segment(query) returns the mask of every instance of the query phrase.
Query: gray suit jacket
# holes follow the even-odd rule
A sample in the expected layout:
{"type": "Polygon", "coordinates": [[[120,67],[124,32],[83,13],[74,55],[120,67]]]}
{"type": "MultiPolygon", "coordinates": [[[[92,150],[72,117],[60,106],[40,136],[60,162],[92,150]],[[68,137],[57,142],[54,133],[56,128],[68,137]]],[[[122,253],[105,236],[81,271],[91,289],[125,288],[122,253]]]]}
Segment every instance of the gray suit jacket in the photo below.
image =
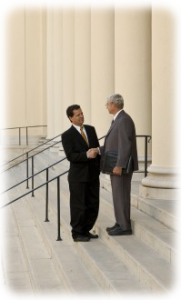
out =
{"type": "Polygon", "coordinates": [[[119,114],[114,122],[111,126],[105,138],[105,142],[103,147],[100,147],[101,155],[101,166],[103,166],[104,160],[104,154],[108,151],[117,151],[118,153],[118,158],[116,166],[123,167],[121,168],[126,168],[130,154],[132,156],[133,162],[133,169],[131,170],[135,171],[138,170],[138,159],[137,154],[136,139],[135,126],[133,121],[131,117],[123,110],[119,113],[119,114]]]}

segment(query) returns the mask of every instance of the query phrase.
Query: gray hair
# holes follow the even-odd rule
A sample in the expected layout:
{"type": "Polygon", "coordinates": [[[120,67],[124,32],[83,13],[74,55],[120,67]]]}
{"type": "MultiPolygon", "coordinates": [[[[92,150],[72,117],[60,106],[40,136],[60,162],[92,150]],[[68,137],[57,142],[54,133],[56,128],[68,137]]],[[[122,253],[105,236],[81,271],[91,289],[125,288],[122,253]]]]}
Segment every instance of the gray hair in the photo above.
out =
{"type": "Polygon", "coordinates": [[[111,102],[112,103],[117,107],[121,109],[123,109],[124,105],[124,101],[123,97],[119,94],[114,94],[110,95],[107,99],[107,102],[111,102]]]}

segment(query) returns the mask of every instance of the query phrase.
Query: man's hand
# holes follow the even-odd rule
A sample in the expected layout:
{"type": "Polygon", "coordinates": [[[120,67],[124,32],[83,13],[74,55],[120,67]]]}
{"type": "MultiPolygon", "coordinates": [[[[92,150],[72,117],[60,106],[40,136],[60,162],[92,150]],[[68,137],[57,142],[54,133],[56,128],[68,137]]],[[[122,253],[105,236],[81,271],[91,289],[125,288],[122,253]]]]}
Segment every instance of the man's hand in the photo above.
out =
{"type": "Polygon", "coordinates": [[[87,153],[88,158],[96,158],[98,154],[98,152],[99,152],[97,148],[91,148],[93,149],[89,149],[87,153]]]}
{"type": "Polygon", "coordinates": [[[122,175],[122,168],[117,166],[115,168],[114,166],[113,173],[114,174],[120,176],[122,175]]]}

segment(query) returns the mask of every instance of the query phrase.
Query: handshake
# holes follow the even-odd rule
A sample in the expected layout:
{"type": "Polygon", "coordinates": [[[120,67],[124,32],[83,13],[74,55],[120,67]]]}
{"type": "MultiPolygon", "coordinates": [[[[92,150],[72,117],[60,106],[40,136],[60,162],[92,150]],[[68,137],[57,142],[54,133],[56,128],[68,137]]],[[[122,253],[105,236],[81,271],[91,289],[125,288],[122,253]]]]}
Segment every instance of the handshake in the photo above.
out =
{"type": "Polygon", "coordinates": [[[88,150],[87,153],[87,157],[91,159],[94,158],[96,158],[99,153],[99,149],[97,148],[92,148],[88,150]]]}

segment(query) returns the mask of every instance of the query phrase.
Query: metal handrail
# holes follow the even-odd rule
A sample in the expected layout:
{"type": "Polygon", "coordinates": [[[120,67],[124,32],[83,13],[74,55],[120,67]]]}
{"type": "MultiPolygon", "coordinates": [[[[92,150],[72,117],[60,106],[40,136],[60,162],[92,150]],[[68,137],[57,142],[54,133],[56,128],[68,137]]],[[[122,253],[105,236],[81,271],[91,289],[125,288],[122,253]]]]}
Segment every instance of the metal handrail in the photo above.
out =
{"type": "MultiPolygon", "coordinates": [[[[43,169],[34,174],[34,166],[33,162],[32,165],[33,175],[28,177],[15,185],[0,193],[1,194],[2,194],[10,190],[27,181],[31,179],[32,179],[32,187],[34,184],[33,178],[41,173],[63,161],[67,158],[65,156],[64,158],[52,164],[46,168],[43,169]]],[[[145,145],[146,147],[148,142],[149,143],[151,139],[151,136],[149,135],[145,136],[147,135],[137,135],[137,137],[145,137],[145,145]]],[[[145,178],[147,175],[147,149],[145,152],[145,178]]],[[[104,138],[106,137],[104,136],[100,138],[98,139],[100,140],[104,138]]],[[[143,171],[136,171],[136,173],[141,172],[143,171]]],[[[33,156],[32,156],[28,158],[33,158],[33,156]]],[[[28,159],[24,160],[24,161],[28,161],[26,160],[28,159]]],[[[36,155],[35,153],[34,157],[36,155]]]]}
{"type": "Polygon", "coordinates": [[[32,174],[34,175],[32,175],[18,183],[13,186],[12,186],[6,190],[5,190],[2,192],[0,194],[1,195],[20,185],[28,180],[29,180],[40,174],[45,171],[46,171],[54,166],[59,163],[65,160],[67,158],[65,157],[60,160],[41,170],[35,173],[32,174]]]}
{"type": "MultiPolygon", "coordinates": [[[[25,159],[10,167],[0,173],[1,174],[13,168],[14,167],[18,166],[19,165],[24,162],[26,162],[33,157],[43,152],[48,149],[57,144],[62,142],[63,141],[58,141],[54,143],[54,145],[51,145],[46,148],[45,148],[38,152],[30,156],[29,156],[25,159]]],[[[27,153],[22,154],[27,156],[29,154],[27,153]]]]}
{"type": "Polygon", "coordinates": [[[31,126],[22,126],[7,128],[0,128],[0,130],[9,130],[18,129],[19,131],[19,145],[21,145],[21,129],[26,128],[26,145],[28,145],[28,128],[34,128],[43,127],[47,127],[47,125],[33,125],[31,126]]]}
{"type": "MultiPolygon", "coordinates": [[[[33,154],[35,155],[28,156],[29,153],[35,150],[40,147],[41,147],[51,141],[61,136],[63,134],[60,134],[54,137],[55,138],[50,139],[46,142],[40,145],[39,145],[32,149],[20,155],[4,164],[0,166],[1,167],[2,167],[10,163],[11,162],[12,162],[21,157],[26,155],[27,157],[27,158],[14,165],[10,167],[5,170],[3,170],[0,174],[13,168],[24,162],[29,160],[33,156],[35,156],[41,153],[57,144],[62,142],[61,140],[56,142],[54,142],[54,144],[47,147],[48,148],[43,149],[37,153],[33,154]]],[[[100,140],[106,136],[104,136],[99,139],[100,140]]],[[[28,166],[27,167],[28,169],[28,166]]]]}
{"type": "MultiPolygon", "coordinates": [[[[21,163],[26,161],[31,158],[32,158],[32,176],[27,176],[27,178],[16,184],[17,185],[12,186],[6,190],[0,193],[2,194],[12,189],[25,182],[25,181],[29,182],[27,181],[32,178],[32,179],[39,174],[52,167],[66,159],[66,157],[52,164],[46,168],[45,168],[34,174],[34,164],[33,160],[36,155],[44,151],[44,148],[43,150],[29,157],[29,158],[22,161],[16,165],[13,166],[15,166],[19,165],[21,163]]],[[[147,143],[149,143],[151,139],[151,136],[149,135],[136,135],[136,137],[144,137],[145,139],[145,178],[147,175],[147,161],[148,163],[147,156],[147,143]]],[[[98,139],[100,140],[106,137],[104,136],[100,138],[98,139]]],[[[59,141],[54,144],[60,143],[62,141],[59,141]]],[[[34,185],[34,181],[32,181],[32,186],[34,185]]],[[[45,149],[52,147],[50,146],[45,149]]],[[[138,172],[143,172],[141,171],[135,171],[138,172]]],[[[11,168],[7,169],[8,170],[11,168]]]]}
{"type": "MultiPolygon", "coordinates": [[[[145,177],[147,177],[147,173],[148,173],[147,169],[148,165],[148,143],[150,143],[151,139],[151,135],[136,135],[136,138],[145,138],[145,157],[144,162],[145,160],[144,172],[142,171],[135,171],[135,173],[144,173],[145,177]]],[[[103,136],[102,138],[106,137],[107,136],[103,136]]]]}
{"type": "MultiPolygon", "coordinates": [[[[29,155],[28,154],[33,151],[53,140],[61,136],[63,134],[60,134],[54,137],[55,138],[50,139],[44,143],[41,143],[43,144],[37,146],[22,154],[13,159],[2,165],[0,167],[2,167],[12,162],[21,157],[26,155],[27,158],[16,164],[10,167],[5,170],[3,170],[0,174],[5,172],[13,168],[26,161],[28,162],[28,161],[33,155],[29,157],[29,155]]],[[[147,143],[149,143],[151,139],[151,136],[149,135],[136,135],[136,137],[145,137],[145,162],[146,160],[145,169],[145,178],[147,175],[147,143]]],[[[43,149],[37,153],[34,154],[34,156],[39,154],[52,147],[57,144],[63,142],[61,141],[57,141],[59,142],[55,142],[54,145],[51,145],[44,149],[43,149]]],[[[100,140],[106,136],[106,135],[98,139],[100,140]]],[[[27,165],[27,174],[28,172],[28,164],[27,165]]]]}
{"type": "MultiPolygon", "coordinates": [[[[54,163],[46,168],[45,168],[42,170],[34,174],[34,156],[42,152],[39,152],[24,160],[16,165],[14,166],[16,166],[23,162],[27,161],[28,164],[28,159],[32,158],[32,176],[29,176],[29,172],[27,172],[27,176],[24,180],[9,188],[1,193],[2,194],[12,189],[25,182],[27,182],[27,188],[29,188],[28,183],[29,179],[33,178],[32,179],[32,188],[34,185],[34,177],[39,174],[48,169],[52,167],[66,159],[66,157],[65,157],[57,162],[54,163]]],[[[104,137],[99,138],[100,141],[102,139],[106,136],[102,136],[104,137]]],[[[46,148],[47,150],[50,146],[47,148],[46,148]]],[[[8,170],[11,168],[7,169],[8,170]]],[[[59,143],[58,141],[57,143],[59,143]]]]}
{"type": "MultiPolygon", "coordinates": [[[[146,178],[147,176],[147,172],[148,174],[147,170],[148,164],[148,142],[149,144],[151,140],[151,136],[149,135],[136,135],[136,137],[141,138],[143,138],[144,136],[145,140],[145,163],[144,172],[146,178]]],[[[142,171],[136,171],[136,173],[142,173],[142,171]]]]}
{"type": "Polygon", "coordinates": [[[11,204],[28,195],[31,193],[33,194],[34,191],[46,185],[47,186],[46,191],[46,213],[45,222],[48,222],[48,214],[47,216],[48,210],[48,200],[47,202],[48,196],[48,184],[56,179],[57,179],[57,219],[58,227],[57,231],[58,231],[57,237],[57,241],[61,241],[60,228],[60,177],[68,173],[69,170],[68,170],[60,174],[49,180],[48,180],[42,184],[37,187],[34,188],[30,191],[22,195],[11,201],[7,203],[2,206],[1,205],[1,209],[11,204]]]}
{"type": "MultiPolygon", "coordinates": [[[[49,142],[61,136],[61,134],[60,134],[55,137],[51,139],[50,139],[44,143],[41,143],[43,144],[37,146],[22,154],[11,160],[0,166],[1,167],[2,167],[10,163],[11,162],[12,162],[21,157],[26,155],[27,157],[29,153],[43,146],[49,142]]],[[[63,142],[61,141],[56,141],[58,142],[54,142],[54,144],[47,147],[48,148],[43,149],[37,153],[34,154],[34,156],[39,154],[40,153],[41,153],[57,144],[63,142]]],[[[2,172],[0,173],[2,173],[22,163],[33,156],[33,155],[24,160],[20,162],[15,165],[14,165],[7,169],[2,172]]]]}
{"type": "MultiPolygon", "coordinates": [[[[66,157],[57,162],[54,163],[50,166],[34,174],[34,168],[33,161],[34,156],[32,156],[32,175],[21,182],[12,187],[5,191],[3,193],[17,186],[31,178],[33,179],[32,184],[32,189],[28,192],[5,204],[0,208],[3,208],[11,204],[28,195],[32,193],[32,196],[34,196],[34,191],[46,185],[46,196],[45,215],[45,222],[49,222],[48,215],[48,201],[49,191],[48,184],[56,179],[57,179],[57,221],[58,227],[57,231],[58,231],[57,237],[57,241],[61,241],[60,228],[60,177],[68,173],[70,171],[68,170],[56,176],[49,180],[49,174],[48,172],[49,168],[57,164],[66,159],[66,157]],[[46,170],[46,182],[45,182],[37,187],[34,188],[34,177],[39,174],[46,170]]],[[[147,161],[148,163],[147,156],[147,143],[149,143],[151,139],[151,135],[139,135],[136,137],[144,137],[145,139],[145,163],[146,173],[144,174],[147,174],[147,161]]],[[[102,136],[104,137],[99,138],[100,141],[102,139],[106,136],[102,136]]]]}

